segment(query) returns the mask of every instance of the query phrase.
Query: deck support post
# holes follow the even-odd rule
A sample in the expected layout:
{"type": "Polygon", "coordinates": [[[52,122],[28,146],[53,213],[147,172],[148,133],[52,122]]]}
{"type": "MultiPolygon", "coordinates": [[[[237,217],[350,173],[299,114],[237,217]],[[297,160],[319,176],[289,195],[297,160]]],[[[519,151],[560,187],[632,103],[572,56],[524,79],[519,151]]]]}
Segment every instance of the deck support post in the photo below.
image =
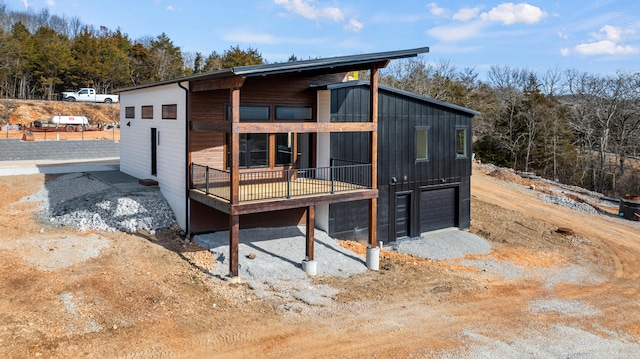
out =
{"type": "Polygon", "coordinates": [[[305,272],[309,275],[317,275],[317,263],[314,259],[314,252],[315,218],[315,206],[308,206],[306,212],[306,239],[305,258],[302,263],[302,267],[305,272]]]}
{"type": "MultiPolygon", "coordinates": [[[[233,125],[230,135],[231,154],[229,166],[230,168],[230,201],[231,207],[239,203],[239,187],[240,182],[239,177],[239,162],[240,158],[239,153],[239,133],[235,131],[233,125]]],[[[238,250],[239,236],[239,215],[235,214],[229,214],[229,273],[230,277],[234,278],[238,276],[239,260],[238,250]]],[[[240,122],[240,88],[230,88],[230,97],[231,119],[232,124],[236,124],[240,122]]]]}
{"type": "Polygon", "coordinates": [[[238,263],[239,255],[239,215],[229,215],[229,276],[233,278],[238,276],[239,262],[238,263]]]}
{"type": "MultiPolygon", "coordinates": [[[[371,141],[370,147],[371,167],[371,183],[372,189],[377,189],[377,171],[378,149],[378,100],[379,102],[378,91],[379,79],[378,68],[372,67],[370,73],[370,110],[371,122],[375,125],[370,137],[371,141]]],[[[366,253],[366,263],[368,268],[372,270],[379,270],[379,262],[380,250],[377,246],[377,198],[372,198],[369,202],[369,207],[368,220],[369,224],[368,229],[368,247],[366,253]]]]}

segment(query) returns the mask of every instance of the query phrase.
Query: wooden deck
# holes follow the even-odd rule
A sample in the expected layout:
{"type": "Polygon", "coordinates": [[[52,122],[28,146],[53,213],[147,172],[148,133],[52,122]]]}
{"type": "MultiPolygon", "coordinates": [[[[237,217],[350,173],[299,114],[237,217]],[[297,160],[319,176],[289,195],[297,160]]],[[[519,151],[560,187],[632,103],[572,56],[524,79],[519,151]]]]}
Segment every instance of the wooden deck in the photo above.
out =
{"type": "Polygon", "coordinates": [[[301,178],[291,181],[282,181],[246,184],[240,185],[239,192],[239,203],[232,206],[228,199],[229,187],[210,188],[210,193],[206,192],[204,188],[195,188],[190,190],[190,198],[228,214],[244,214],[295,208],[306,207],[311,205],[377,198],[379,190],[344,182],[316,179],[301,178]],[[222,196],[216,195],[216,193],[222,194],[222,196]]]}

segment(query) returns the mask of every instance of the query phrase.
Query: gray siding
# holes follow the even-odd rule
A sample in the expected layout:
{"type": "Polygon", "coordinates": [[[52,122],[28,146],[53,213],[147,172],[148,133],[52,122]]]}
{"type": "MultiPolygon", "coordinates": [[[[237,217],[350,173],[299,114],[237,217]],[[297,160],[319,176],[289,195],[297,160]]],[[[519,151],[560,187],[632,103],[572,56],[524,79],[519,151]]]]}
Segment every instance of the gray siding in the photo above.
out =
{"type": "MultiPolygon", "coordinates": [[[[403,193],[411,195],[411,237],[419,236],[421,230],[421,192],[429,189],[453,188],[458,206],[455,221],[460,228],[467,228],[470,222],[469,213],[471,162],[471,123],[473,115],[456,109],[410,97],[395,92],[379,89],[378,164],[378,239],[385,241],[395,240],[395,208],[396,194],[403,193]],[[429,128],[429,161],[416,161],[415,130],[417,126],[429,128]],[[467,128],[467,157],[457,158],[455,148],[455,132],[457,128],[467,128]]],[[[369,88],[365,84],[331,90],[331,122],[358,121],[369,121],[369,88]]],[[[331,204],[329,218],[331,234],[345,238],[360,237],[354,233],[356,228],[367,227],[367,206],[362,203],[331,204]]],[[[369,147],[370,135],[365,133],[332,133],[331,138],[331,157],[370,163],[369,147]]]]}

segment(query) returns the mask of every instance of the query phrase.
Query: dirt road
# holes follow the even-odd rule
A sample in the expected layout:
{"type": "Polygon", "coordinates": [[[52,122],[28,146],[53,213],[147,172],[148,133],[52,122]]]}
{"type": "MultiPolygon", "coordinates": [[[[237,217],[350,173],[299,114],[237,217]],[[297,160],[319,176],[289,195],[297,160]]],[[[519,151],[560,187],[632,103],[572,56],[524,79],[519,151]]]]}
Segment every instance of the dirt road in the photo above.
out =
{"type": "MultiPolygon", "coordinates": [[[[640,356],[640,281],[640,233],[640,224],[607,216],[581,213],[541,201],[538,196],[544,189],[495,179],[477,168],[472,178],[472,231],[489,240],[493,249],[491,254],[437,262],[392,252],[383,252],[380,271],[345,278],[315,278],[314,285],[332,286],[337,292],[330,306],[287,306],[277,299],[260,299],[248,285],[228,283],[205,273],[214,259],[205,251],[168,230],[152,235],[80,231],[50,227],[36,218],[37,204],[19,199],[36,192],[47,178],[41,175],[0,178],[0,342],[0,358],[92,358],[350,358],[493,357],[497,358],[582,357],[631,358],[640,356]],[[575,235],[556,233],[558,226],[572,229],[575,235]]],[[[361,254],[365,248],[347,241],[343,245],[361,254]]]]}

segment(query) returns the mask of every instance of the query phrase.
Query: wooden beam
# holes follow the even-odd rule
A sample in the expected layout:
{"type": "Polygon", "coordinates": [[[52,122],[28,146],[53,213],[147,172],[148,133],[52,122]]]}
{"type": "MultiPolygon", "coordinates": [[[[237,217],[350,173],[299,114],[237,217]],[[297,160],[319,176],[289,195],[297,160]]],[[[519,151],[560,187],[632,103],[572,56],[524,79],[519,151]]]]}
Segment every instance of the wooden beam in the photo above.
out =
{"type": "Polygon", "coordinates": [[[285,133],[289,132],[304,133],[333,132],[371,132],[377,130],[377,125],[370,122],[332,122],[328,123],[306,122],[242,122],[242,123],[232,123],[232,131],[240,133],[285,133]]]}
{"type": "Polygon", "coordinates": [[[378,189],[370,189],[330,195],[324,195],[312,197],[302,197],[290,199],[272,200],[262,202],[244,203],[231,206],[231,214],[240,215],[273,211],[296,208],[303,208],[312,205],[331,203],[365,200],[378,197],[378,189]]]}
{"type": "Polygon", "coordinates": [[[203,191],[196,189],[191,189],[189,192],[189,198],[210,207],[227,214],[231,214],[231,205],[226,201],[218,199],[214,196],[206,195],[203,191]]]}
{"type": "MultiPolygon", "coordinates": [[[[379,99],[378,95],[379,77],[378,68],[372,66],[370,77],[370,108],[371,122],[375,127],[374,131],[371,132],[371,172],[372,188],[378,188],[377,179],[378,145],[378,103],[379,99]]],[[[371,198],[369,204],[369,219],[368,236],[370,248],[376,248],[377,244],[377,198],[371,198]]]]}
{"type": "Polygon", "coordinates": [[[230,194],[230,201],[232,205],[239,204],[239,187],[240,180],[239,171],[240,163],[239,133],[234,130],[235,125],[238,125],[240,121],[240,91],[238,88],[230,89],[230,97],[231,119],[232,127],[230,144],[231,148],[230,153],[231,153],[229,166],[230,170],[230,179],[231,183],[230,194]]]}
{"type": "Polygon", "coordinates": [[[190,84],[190,89],[192,92],[207,91],[227,89],[240,88],[243,86],[245,77],[233,77],[203,81],[190,84]]]}
{"type": "Polygon", "coordinates": [[[370,106],[371,124],[374,125],[374,129],[371,133],[371,151],[370,155],[371,159],[371,170],[372,188],[377,188],[377,173],[378,151],[378,106],[379,102],[378,89],[379,83],[378,68],[371,68],[370,85],[370,106]]]}
{"type": "Polygon", "coordinates": [[[232,277],[238,277],[239,261],[238,263],[239,257],[239,215],[229,215],[229,275],[232,277]]]}
{"type": "Polygon", "coordinates": [[[306,213],[306,249],[305,256],[308,261],[314,261],[314,240],[315,218],[315,206],[308,206],[306,213]]]}

